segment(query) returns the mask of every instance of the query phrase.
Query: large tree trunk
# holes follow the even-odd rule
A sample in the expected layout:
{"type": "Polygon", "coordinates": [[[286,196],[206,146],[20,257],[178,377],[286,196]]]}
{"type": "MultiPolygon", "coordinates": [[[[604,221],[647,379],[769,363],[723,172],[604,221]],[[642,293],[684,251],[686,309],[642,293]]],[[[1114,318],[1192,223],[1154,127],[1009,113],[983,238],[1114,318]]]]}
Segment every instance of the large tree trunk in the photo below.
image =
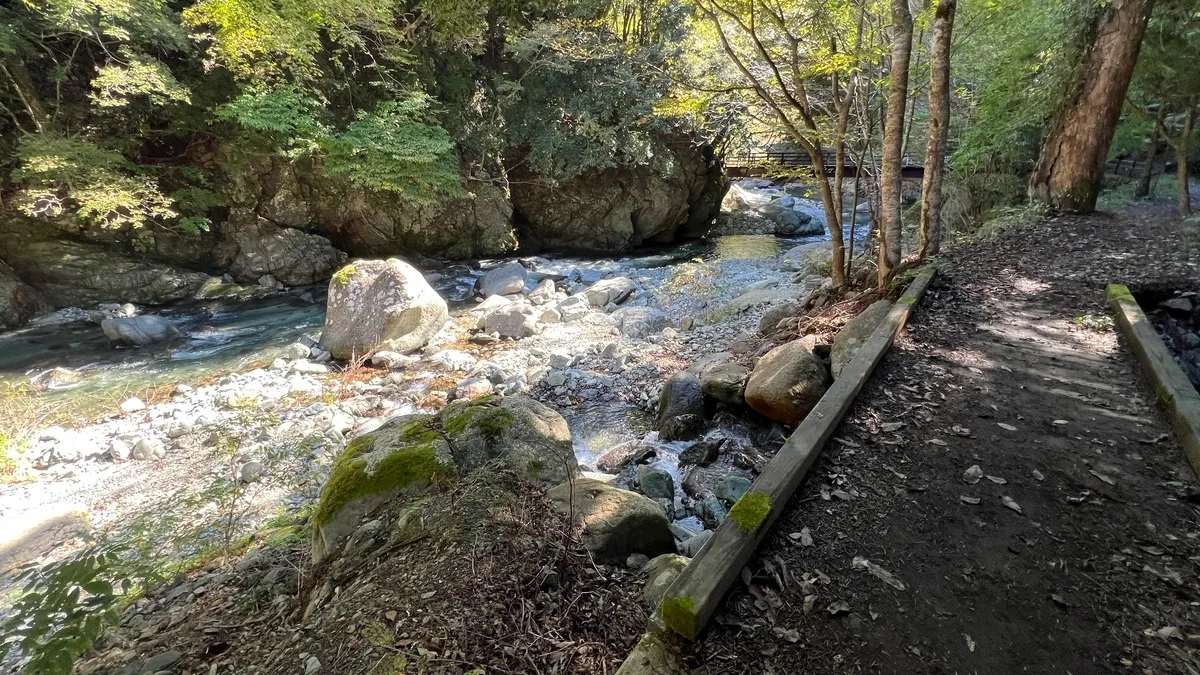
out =
{"type": "Polygon", "coordinates": [[[1159,140],[1157,134],[1157,130],[1151,132],[1149,141],[1147,147],[1145,164],[1137,186],[1134,193],[1134,197],[1138,199],[1146,198],[1149,195],[1154,166],[1156,160],[1159,140]]]}
{"type": "Polygon", "coordinates": [[[1070,95],[1059,110],[1054,125],[1043,146],[1029,185],[1030,196],[1057,210],[1086,213],[1093,211],[1102,182],[1107,154],[1125,99],[1154,0],[1112,0],[1099,20],[1091,47],[1084,56],[1081,73],[1070,95]]]}
{"type": "Polygon", "coordinates": [[[938,0],[931,32],[929,99],[929,123],[922,189],[922,199],[919,258],[924,259],[939,252],[942,226],[941,218],[942,188],[950,114],[950,67],[951,36],[956,10],[956,0],[938,0]]]}
{"type": "Polygon", "coordinates": [[[886,286],[901,261],[902,226],[901,219],[901,157],[904,134],[904,122],[913,32],[913,20],[906,0],[891,0],[891,9],[893,28],[889,89],[881,171],[881,206],[880,245],[878,261],[878,282],[880,287],[886,286]]]}
{"type": "Polygon", "coordinates": [[[1191,104],[1186,114],[1183,128],[1177,142],[1173,143],[1176,155],[1178,191],[1178,212],[1181,217],[1187,217],[1191,212],[1191,207],[1188,163],[1190,144],[1190,138],[1194,126],[1196,107],[1191,104]]]}

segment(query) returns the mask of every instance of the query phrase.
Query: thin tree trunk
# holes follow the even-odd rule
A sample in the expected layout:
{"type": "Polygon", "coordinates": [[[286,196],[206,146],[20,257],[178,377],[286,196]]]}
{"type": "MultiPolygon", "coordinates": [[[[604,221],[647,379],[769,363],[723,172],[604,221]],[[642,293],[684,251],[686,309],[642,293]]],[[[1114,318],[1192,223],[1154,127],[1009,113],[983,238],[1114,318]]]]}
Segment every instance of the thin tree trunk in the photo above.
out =
{"type": "Polygon", "coordinates": [[[1093,211],[1103,178],[1107,154],[1126,96],[1154,0],[1112,0],[1099,20],[1090,49],[1083,56],[1084,66],[1072,92],[1058,112],[1054,125],[1043,146],[1029,184],[1030,197],[1061,211],[1088,213],[1093,211]]]}
{"type": "Polygon", "coordinates": [[[1178,196],[1178,212],[1181,217],[1185,217],[1191,214],[1191,207],[1188,162],[1189,154],[1189,143],[1194,124],[1196,107],[1192,105],[1188,109],[1182,131],[1178,141],[1175,145],[1177,168],[1178,196]]]}
{"type": "Polygon", "coordinates": [[[20,55],[15,53],[5,53],[0,63],[0,67],[14,84],[14,89],[25,108],[36,130],[40,132],[44,129],[47,119],[47,114],[38,96],[31,78],[20,55]]]}
{"type": "Polygon", "coordinates": [[[889,282],[901,260],[902,223],[901,218],[901,159],[909,70],[913,33],[913,20],[906,0],[891,0],[891,11],[893,23],[893,37],[891,57],[891,69],[881,172],[881,203],[880,248],[878,262],[878,284],[881,288],[889,282]]]}
{"type": "MultiPolygon", "coordinates": [[[[909,155],[910,143],[914,126],[915,112],[920,92],[919,83],[913,92],[908,96],[909,102],[909,110],[906,118],[904,140],[901,147],[901,154],[902,160],[909,155]]],[[[913,44],[917,47],[910,68],[910,74],[914,71],[919,72],[921,65],[921,51],[919,47],[924,43],[925,36],[923,28],[918,34],[913,44]]]]}
{"type": "Polygon", "coordinates": [[[927,256],[937,254],[940,249],[942,226],[941,218],[942,188],[950,114],[950,102],[949,98],[951,37],[956,10],[956,0],[938,0],[931,32],[929,98],[929,123],[922,189],[919,259],[924,260],[927,256]]]}
{"type": "Polygon", "coordinates": [[[855,177],[853,185],[852,198],[851,202],[852,206],[850,218],[850,231],[848,253],[846,257],[846,270],[845,275],[847,279],[851,279],[855,240],[855,230],[857,223],[857,212],[861,174],[863,169],[860,160],[855,160],[855,177]]]}
{"type": "Polygon", "coordinates": [[[1146,162],[1137,187],[1134,194],[1135,198],[1141,199],[1149,196],[1154,164],[1156,160],[1159,141],[1156,130],[1150,134],[1146,155],[1146,162]]]}

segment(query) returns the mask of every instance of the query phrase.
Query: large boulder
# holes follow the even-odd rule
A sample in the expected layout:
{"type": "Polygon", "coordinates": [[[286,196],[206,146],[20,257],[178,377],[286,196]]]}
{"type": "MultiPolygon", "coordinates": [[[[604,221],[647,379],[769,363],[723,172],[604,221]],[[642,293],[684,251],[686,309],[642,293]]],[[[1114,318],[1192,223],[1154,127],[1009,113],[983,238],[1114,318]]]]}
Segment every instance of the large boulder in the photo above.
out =
{"type": "Polygon", "coordinates": [[[728,404],[739,405],[744,403],[745,387],[749,372],[747,368],[736,363],[727,362],[713,366],[704,370],[700,376],[701,388],[703,393],[717,400],[728,404]]]}
{"type": "Polygon", "coordinates": [[[872,304],[844,325],[835,338],[830,353],[831,374],[836,379],[874,332],[890,311],[892,303],[886,300],[879,300],[872,304]]]}
{"type": "Polygon", "coordinates": [[[622,308],[612,313],[612,318],[620,332],[629,337],[641,339],[660,332],[671,325],[670,319],[663,311],[649,307],[635,306],[622,308]]]}
{"type": "Polygon", "coordinates": [[[12,268],[0,261],[0,328],[15,328],[37,316],[49,312],[52,308],[48,301],[34,288],[20,279],[12,268]]]}
{"type": "Polygon", "coordinates": [[[500,461],[529,481],[546,484],[555,484],[569,479],[579,471],[567,422],[556,411],[532,399],[523,396],[497,397],[491,396],[463,402],[456,401],[443,409],[437,418],[449,441],[454,460],[463,472],[470,472],[491,461],[500,461]]]}
{"type": "Polygon", "coordinates": [[[182,336],[181,331],[173,324],[163,317],[151,315],[143,315],[125,318],[114,318],[104,319],[101,323],[101,327],[106,336],[114,343],[139,346],[165,341],[182,336]]]}
{"type": "Polygon", "coordinates": [[[636,283],[627,277],[617,277],[613,278],[600,280],[582,292],[592,306],[597,307],[604,307],[610,304],[618,304],[624,301],[638,288],[636,283]]]}
{"type": "Polygon", "coordinates": [[[528,273],[525,267],[518,262],[511,262],[488,271],[478,280],[476,285],[479,293],[486,298],[496,295],[507,295],[523,293],[528,273]]]}
{"type": "Polygon", "coordinates": [[[535,335],[539,329],[538,322],[543,314],[543,310],[527,303],[521,302],[510,302],[502,306],[496,307],[484,313],[477,322],[477,329],[488,334],[495,333],[503,337],[518,339],[535,335]]]}
{"type": "Polygon", "coordinates": [[[435,479],[467,475],[489,464],[498,463],[527,481],[551,486],[579,474],[568,427],[564,419],[550,408],[528,398],[487,396],[473,400],[453,402],[437,415],[409,415],[397,417],[351,441],[335,462],[314,514],[313,556],[317,561],[335,550],[368,511],[397,496],[424,494],[435,479]]]}
{"type": "Polygon", "coordinates": [[[700,379],[692,372],[682,371],[672,375],[665,381],[659,394],[658,407],[658,426],[660,438],[667,441],[676,440],[690,440],[698,437],[703,422],[704,406],[700,379]]]}
{"type": "Polygon", "coordinates": [[[719,160],[709,146],[700,145],[685,136],[651,136],[648,161],[637,165],[588,170],[577,176],[557,183],[546,180],[522,164],[509,173],[513,210],[521,215],[519,229],[523,248],[571,249],[593,251],[617,251],[648,243],[673,241],[677,236],[695,237],[704,236],[719,212],[720,201],[728,185],[719,160]]]}
{"type": "Polygon", "coordinates": [[[325,323],[320,346],[337,358],[343,359],[366,355],[378,351],[410,352],[424,346],[448,321],[448,311],[446,303],[425,280],[421,273],[406,262],[393,258],[386,260],[357,261],[339,270],[330,282],[325,323]]]}
{"type": "Polygon", "coordinates": [[[821,360],[814,355],[805,341],[796,340],[775,348],[759,359],[746,385],[745,400],[752,409],[770,419],[793,426],[799,424],[825,393],[830,380],[829,374],[821,360]]]}
{"type": "Polygon", "coordinates": [[[663,508],[649,498],[634,492],[619,489],[595,479],[581,479],[553,487],[547,494],[556,509],[571,516],[582,531],[582,541],[599,562],[613,564],[623,564],[630,554],[639,553],[652,557],[675,552],[675,544],[666,513],[663,508]]]}
{"type": "Polygon", "coordinates": [[[327,238],[292,228],[281,227],[263,218],[257,218],[251,223],[230,228],[238,249],[228,271],[238,282],[254,283],[267,274],[288,286],[312,284],[324,281],[346,260],[346,254],[334,248],[327,238]]]}

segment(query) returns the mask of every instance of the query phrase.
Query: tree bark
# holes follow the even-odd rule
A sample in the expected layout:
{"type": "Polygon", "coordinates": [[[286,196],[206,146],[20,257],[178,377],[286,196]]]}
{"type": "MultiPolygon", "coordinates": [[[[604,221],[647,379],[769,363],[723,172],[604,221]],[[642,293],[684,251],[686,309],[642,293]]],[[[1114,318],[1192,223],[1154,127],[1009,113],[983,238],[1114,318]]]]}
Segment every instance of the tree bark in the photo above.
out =
{"type": "Polygon", "coordinates": [[[1173,144],[1176,156],[1177,167],[1178,199],[1177,207],[1180,216],[1185,217],[1191,214],[1191,207],[1188,162],[1190,145],[1190,137],[1193,130],[1196,109],[1195,105],[1190,105],[1185,116],[1185,122],[1178,141],[1173,144]]]}
{"type": "Polygon", "coordinates": [[[942,189],[950,115],[950,63],[951,37],[956,10],[956,0],[938,0],[931,31],[929,99],[929,123],[922,189],[922,203],[918,257],[922,260],[939,252],[942,226],[941,217],[942,189]]]}
{"type": "Polygon", "coordinates": [[[1060,211],[1086,213],[1093,212],[1102,183],[1107,153],[1124,103],[1154,0],[1113,0],[1104,10],[1096,28],[1094,41],[1083,57],[1084,65],[1070,95],[1059,110],[1054,124],[1044,143],[1029,184],[1030,197],[1060,211]]]}
{"type": "Polygon", "coordinates": [[[880,245],[878,264],[878,284],[881,288],[889,282],[901,260],[902,223],[901,218],[901,160],[909,74],[909,63],[912,49],[913,23],[907,0],[891,0],[891,11],[893,26],[889,89],[881,171],[881,204],[880,245]]]}
{"type": "Polygon", "coordinates": [[[32,122],[36,131],[42,132],[46,125],[47,115],[28,72],[20,55],[15,53],[6,53],[0,63],[0,67],[8,76],[13,83],[14,87],[32,122]]]}
{"type": "Polygon", "coordinates": [[[1134,193],[1134,197],[1140,199],[1145,198],[1149,195],[1154,164],[1157,158],[1158,142],[1157,129],[1150,134],[1150,139],[1147,146],[1146,157],[1146,162],[1137,187],[1134,193]]]}

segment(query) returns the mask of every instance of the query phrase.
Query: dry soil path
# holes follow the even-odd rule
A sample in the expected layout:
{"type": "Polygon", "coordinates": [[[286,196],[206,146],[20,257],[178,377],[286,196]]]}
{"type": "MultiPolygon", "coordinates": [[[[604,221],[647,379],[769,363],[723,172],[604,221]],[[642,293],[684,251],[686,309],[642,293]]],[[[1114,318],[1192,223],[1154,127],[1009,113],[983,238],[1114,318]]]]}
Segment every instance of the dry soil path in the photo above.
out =
{"type": "Polygon", "coordinates": [[[1057,219],[994,239],[954,247],[947,255],[948,264],[817,465],[749,566],[753,582],[734,588],[691,656],[694,674],[764,673],[1200,673],[1200,499],[1196,481],[1124,342],[1110,329],[1082,327],[1076,317],[1105,317],[1104,284],[1196,286],[1200,281],[1200,222],[1181,222],[1164,211],[1145,208],[1123,214],[1057,219]]]}

